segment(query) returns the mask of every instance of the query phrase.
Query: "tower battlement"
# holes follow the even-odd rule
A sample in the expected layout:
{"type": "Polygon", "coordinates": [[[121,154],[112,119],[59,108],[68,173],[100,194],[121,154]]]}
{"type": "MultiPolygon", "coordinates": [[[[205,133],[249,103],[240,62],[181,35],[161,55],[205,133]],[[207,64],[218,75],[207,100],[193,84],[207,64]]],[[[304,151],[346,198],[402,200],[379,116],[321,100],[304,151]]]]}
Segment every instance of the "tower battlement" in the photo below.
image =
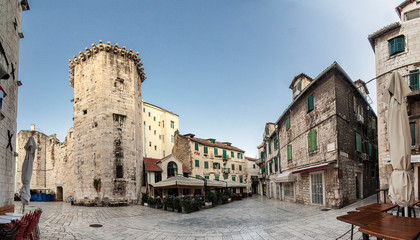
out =
{"type": "Polygon", "coordinates": [[[142,82],[144,82],[147,78],[144,71],[143,64],[139,56],[139,52],[133,53],[132,49],[127,50],[124,45],[121,49],[116,42],[114,46],[108,41],[106,45],[100,39],[98,45],[92,44],[92,48],[85,47],[85,52],[79,51],[79,56],[73,55],[73,59],[69,59],[69,65],[70,71],[69,69],[70,86],[74,87],[74,70],[75,66],[83,62],[97,54],[103,51],[123,57],[134,61],[138,73],[142,82]]]}

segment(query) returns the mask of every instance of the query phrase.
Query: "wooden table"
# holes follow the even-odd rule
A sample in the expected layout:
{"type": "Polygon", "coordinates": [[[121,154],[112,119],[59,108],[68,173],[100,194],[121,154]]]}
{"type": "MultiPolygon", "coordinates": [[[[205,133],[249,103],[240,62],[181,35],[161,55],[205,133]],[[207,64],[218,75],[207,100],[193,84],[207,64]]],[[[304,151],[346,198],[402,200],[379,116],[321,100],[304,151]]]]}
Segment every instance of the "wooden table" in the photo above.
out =
{"type": "Polygon", "coordinates": [[[385,212],[389,210],[398,206],[399,205],[388,203],[390,204],[382,204],[375,203],[361,207],[355,209],[357,210],[364,211],[374,211],[385,212]]]}
{"type": "MultiPolygon", "coordinates": [[[[354,225],[358,226],[359,227],[367,225],[371,223],[379,220],[385,217],[390,216],[390,214],[378,211],[359,211],[361,212],[356,212],[341,216],[337,217],[338,220],[351,224],[351,239],[353,239],[353,229],[354,225]]],[[[368,237],[368,235],[365,236],[365,234],[364,234],[364,238],[368,237]]]]}
{"type": "Polygon", "coordinates": [[[380,238],[388,239],[393,240],[413,240],[417,238],[420,234],[420,219],[417,218],[400,217],[396,216],[389,215],[382,218],[367,225],[361,226],[358,230],[364,234],[368,234],[380,238]]]}

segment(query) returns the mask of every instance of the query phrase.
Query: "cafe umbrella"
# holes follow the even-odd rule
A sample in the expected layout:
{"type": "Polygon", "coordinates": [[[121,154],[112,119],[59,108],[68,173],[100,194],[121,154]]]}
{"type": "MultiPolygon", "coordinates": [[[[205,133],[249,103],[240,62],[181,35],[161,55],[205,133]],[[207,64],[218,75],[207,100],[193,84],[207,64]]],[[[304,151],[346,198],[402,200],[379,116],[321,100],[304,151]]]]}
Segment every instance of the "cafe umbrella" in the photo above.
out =
{"type": "Polygon", "coordinates": [[[388,106],[388,121],[387,125],[389,144],[389,149],[391,162],[393,169],[390,179],[389,197],[393,203],[395,203],[402,207],[405,207],[406,217],[408,212],[408,206],[411,205],[414,199],[411,165],[411,141],[407,109],[407,104],[404,99],[411,91],[398,72],[393,72],[390,80],[383,100],[388,106]]]}
{"type": "Polygon", "coordinates": [[[33,163],[34,159],[35,151],[37,147],[35,140],[33,136],[30,136],[24,147],[24,148],[26,152],[25,158],[22,167],[22,174],[21,176],[22,186],[20,190],[20,194],[22,205],[22,212],[24,212],[25,207],[29,202],[31,197],[30,192],[30,183],[32,175],[33,169],[33,163]]]}

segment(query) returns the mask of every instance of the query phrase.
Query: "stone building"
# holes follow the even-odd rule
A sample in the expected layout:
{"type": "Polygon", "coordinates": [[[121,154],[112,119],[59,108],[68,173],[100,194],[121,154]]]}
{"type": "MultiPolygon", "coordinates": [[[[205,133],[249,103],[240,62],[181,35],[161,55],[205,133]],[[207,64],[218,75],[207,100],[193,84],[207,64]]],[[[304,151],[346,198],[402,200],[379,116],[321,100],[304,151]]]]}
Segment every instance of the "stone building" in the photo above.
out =
{"type": "Polygon", "coordinates": [[[245,170],[246,174],[247,192],[250,193],[257,194],[258,192],[258,187],[259,183],[258,176],[260,170],[258,165],[256,163],[257,159],[245,156],[245,170]]]}
{"type": "Polygon", "coordinates": [[[149,103],[143,101],[143,111],[144,139],[143,143],[144,147],[144,157],[160,159],[167,156],[171,154],[174,143],[174,136],[175,132],[179,127],[179,117],[178,115],[159,107],[149,103]]]}
{"type": "MultiPolygon", "coordinates": [[[[34,137],[38,147],[35,153],[33,167],[33,171],[30,188],[34,191],[51,192],[56,194],[56,201],[63,201],[68,197],[74,195],[74,182],[75,178],[74,173],[74,160],[73,144],[74,140],[73,135],[73,129],[70,129],[67,133],[65,140],[61,142],[57,139],[55,134],[48,136],[38,131],[34,131],[34,137]]],[[[17,151],[19,155],[16,159],[16,181],[15,192],[19,192],[20,187],[22,186],[21,179],[22,166],[25,156],[25,151],[24,146],[31,135],[31,131],[26,130],[22,130],[18,132],[17,141],[17,151]]]]}
{"type": "Polygon", "coordinates": [[[146,79],[139,54],[118,45],[105,44],[100,41],[98,45],[93,44],[91,49],[86,47],[84,52],[79,51],[79,56],[74,55],[74,59],[70,59],[70,84],[74,89],[74,121],[73,125],[74,135],[74,197],[76,202],[99,199],[113,199],[134,202],[139,199],[142,182],[143,159],[142,114],[141,84],[146,79]],[[93,182],[99,182],[95,188],[93,182]]]}
{"type": "Polygon", "coordinates": [[[18,77],[19,61],[19,40],[24,37],[21,31],[22,23],[22,11],[30,10],[27,0],[2,0],[0,3],[0,85],[4,92],[2,103],[0,103],[0,181],[0,213],[2,207],[13,205],[14,197],[15,170],[16,134],[17,104],[18,88],[21,84],[18,77]]]}
{"type": "Polygon", "coordinates": [[[203,177],[212,180],[230,180],[241,183],[245,183],[246,177],[244,154],[245,151],[233,146],[228,142],[219,142],[212,138],[206,139],[196,138],[194,134],[187,134],[183,135],[179,134],[179,131],[175,131],[175,141],[172,153],[178,159],[189,169],[191,169],[191,176],[196,177],[203,177]]]}
{"type": "Polygon", "coordinates": [[[401,21],[393,23],[371,34],[368,38],[375,54],[376,68],[376,76],[378,125],[379,158],[380,188],[387,188],[392,170],[390,163],[389,150],[389,144],[387,132],[387,119],[388,109],[386,104],[381,99],[386,90],[391,74],[395,71],[399,72],[410,87],[412,91],[407,98],[410,129],[412,138],[412,153],[411,162],[414,169],[414,191],[416,200],[420,197],[420,133],[420,95],[419,80],[420,58],[420,2],[415,0],[406,0],[396,7],[396,11],[401,21]]]}
{"type": "MultiPolygon", "coordinates": [[[[280,174],[272,178],[274,197],[286,201],[334,207],[341,207],[374,193],[377,186],[377,163],[376,150],[377,146],[376,127],[376,117],[366,98],[341,67],[335,62],[314,79],[304,74],[300,74],[294,78],[290,87],[293,91],[293,101],[281,115],[272,129],[276,129],[278,138],[279,150],[278,158],[280,162],[279,167],[280,174]]],[[[259,162],[264,162],[266,168],[268,159],[277,157],[266,152],[270,142],[264,135],[264,145],[259,146],[260,157],[259,162]]],[[[272,135],[270,130],[266,132],[270,139],[272,135]]],[[[270,168],[267,173],[271,174],[270,168]]]]}
{"type": "MultiPolygon", "coordinates": [[[[280,163],[278,133],[277,129],[277,125],[273,123],[266,123],[266,124],[263,136],[263,142],[258,147],[257,146],[260,158],[257,162],[261,169],[259,189],[261,188],[260,195],[265,195],[270,198],[278,198],[279,189],[276,189],[276,184],[275,182],[277,174],[280,173],[280,163]]],[[[300,90],[294,90],[294,94],[300,90]]]]}

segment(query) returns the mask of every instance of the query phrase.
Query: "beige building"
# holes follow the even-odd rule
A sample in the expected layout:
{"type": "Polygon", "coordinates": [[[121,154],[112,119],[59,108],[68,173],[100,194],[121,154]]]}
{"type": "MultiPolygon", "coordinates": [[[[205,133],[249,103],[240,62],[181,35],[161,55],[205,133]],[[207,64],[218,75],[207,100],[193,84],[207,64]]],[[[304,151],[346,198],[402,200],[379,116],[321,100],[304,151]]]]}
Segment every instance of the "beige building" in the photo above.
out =
{"type": "Polygon", "coordinates": [[[27,0],[9,0],[0,2],[0,85],[5,94],[0,109],[0,187],[0,208],[12,205],[14,200],[15,168],[16,138],[17,100],[18,98],[18,88],[21,84],[18,77],[19,61],[19,40],[24,37],[21,31],[22,25],[22,11],[30,10],[27,0]]]}
{"type": "Polygon", "coordinates": [[[258,192],[258,186],[259,184],[258,175],[260,171],[259,167],[256,163],[257,159],[248,157],[245,156],[245,161],[246,181],[248,194],[249,193],[257,194],[258,192]]]}
{"type": "Polygon", "coordinates": [[[368,38],[375,54],[376,69],[378,126],[380,188],[387,188],[392,169],[390,164],[389,149],[389,143],[387,133],[387,118],[388,110],[387,105],[381,99],[386,90],[392,72],[396,71],[400,73],[412,91],[407,98],[410,129],[412,138],[412,155],[411,160],[414,170],[414,186],[415,198],[419,200],[420,194],[420,133],[420,95],[419,80],[420,58],[420,2],[417,0],[406,0],[396,7],[396,11],[401,21],[393,23],[371,34],[368,38]]]}
{"type": "Polygon", "coordinates": [[[174,137],[175,131],[179,129],[179,116],[162,108],[143,101],[143,125],[144,139],[143,143],[144,149],[143,155],[144,157],[160,159],[169,155],[172,153],[172,149],[174,145],[174,137]]]}
{"type": "Polygon", "coordinates": [[[228,179],[240,183],[245,183],[246,177],[246,169],[244,156],[244,152],[245,151],[233,146],[228,142],[219,142],[212,138],[206,139],[196,138],[194,134],[190,134],[180,135],[178,131],[175,132],[175,144],[173,150],[173,154],[177,159],[181,160],[186,167],[191,170],[191,176],[196,177],[203,177],[212,180],[226,180],[228,179]]]}

